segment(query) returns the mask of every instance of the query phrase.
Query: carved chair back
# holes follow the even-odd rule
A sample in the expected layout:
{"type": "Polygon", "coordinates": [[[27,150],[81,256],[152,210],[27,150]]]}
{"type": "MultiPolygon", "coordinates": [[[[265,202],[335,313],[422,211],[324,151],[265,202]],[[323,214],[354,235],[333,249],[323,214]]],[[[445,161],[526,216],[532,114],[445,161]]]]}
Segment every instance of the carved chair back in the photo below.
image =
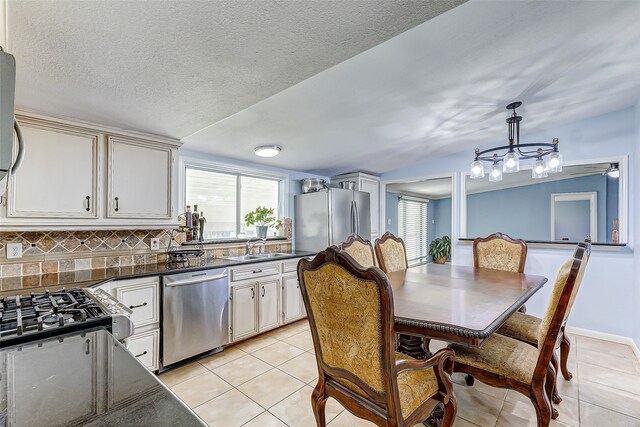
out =
{"type": "Polygon", "coordinates": [[[379,267],[386,273],[390,273],[396,271],[408,269],[408,265],[405,245],[403,240],[389,232],[386,232],[383,236],[375,241],[375,251],[379,267]]]}
{"type": "Polygon", "coordinates": [[[476,238],[473,243],[474,264],[475,268],[487,268],[513,272],[523,273],[525,265],[527,253],[527,245],[525,241],[521,239],[513,239],[507,235],[498,232],[490,235],[485,238],[476,238]]]}
{"type": "Polygon", "coordinates": [[[375,266],[375,260],[373,247],[370,241],[363,238],[356,234],[351,234],[346,241],[341,244],[341,250],[349,255],[359,264],[364,268],[375,266]]]}
{"type": "Polygon", "coordinates": [[[572,304],[582,281],[591,251],[591,244],[588,240],[578,244],[573,256],[562,265],[556,277],[538,332],[538,345],[539,355],[534,375],[533,381],[544,381],[545,376],[562,327],[568,315],[572,304]]]}
{"type": "Polygon", "coordinates": [[[319,381],[329,383],[346,397],[355,401],[369,400],[390,413],[399,410],[399,395],[396,376],[393,369],[395,365],[394,340],[394,321],[392,289],[385,274],[378,268],[363,269],[335,246],[322,251],[312,261],[302,259],[298,265],[298,275],[311,329],[319,372],[319,381]]]}

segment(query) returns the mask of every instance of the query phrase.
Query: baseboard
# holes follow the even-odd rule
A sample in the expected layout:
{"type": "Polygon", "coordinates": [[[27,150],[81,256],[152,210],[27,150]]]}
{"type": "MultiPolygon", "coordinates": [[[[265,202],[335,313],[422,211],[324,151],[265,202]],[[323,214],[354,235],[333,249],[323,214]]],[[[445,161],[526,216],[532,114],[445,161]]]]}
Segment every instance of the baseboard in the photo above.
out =
{"type": "Polygon", "coordinates": [[[567,326],[566,331],[571,334],[597,339],[608,341],[616,343],[625,344],[631,346],[631,347],[640,362],[640,350],[637,344],[633,339],[629,337],[605,333],[591,330],[574,327],[567,326]]]}

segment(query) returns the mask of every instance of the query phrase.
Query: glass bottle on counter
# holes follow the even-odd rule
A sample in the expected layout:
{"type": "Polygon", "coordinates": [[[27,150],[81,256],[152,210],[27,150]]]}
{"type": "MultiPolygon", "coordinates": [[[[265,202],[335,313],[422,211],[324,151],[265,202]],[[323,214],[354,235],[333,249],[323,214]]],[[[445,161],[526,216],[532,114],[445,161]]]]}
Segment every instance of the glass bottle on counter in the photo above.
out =
{"type": "Polygon", "coordinates": [[[186,205],[186,212],[185,214],[186,218],[185,223],[186,241],[192,241],[193,239],[192,226],[193,228],[193,218],[190,205],[186,205]]]}
{"type": "Polygon", "coordinates": [[[200,214],[198,212],[198,205],[194,203],[194,210],[192,214],[192,236],[193,240],[199,240],[199,218],[200,214]]]}
{"type": "Polygon", "coordinates": [[[207,222],[203,212],[201,210],[199,217],[199,237],[200,241],[203,241],[204,239],[204,231],[206,222],[207,222]]]}

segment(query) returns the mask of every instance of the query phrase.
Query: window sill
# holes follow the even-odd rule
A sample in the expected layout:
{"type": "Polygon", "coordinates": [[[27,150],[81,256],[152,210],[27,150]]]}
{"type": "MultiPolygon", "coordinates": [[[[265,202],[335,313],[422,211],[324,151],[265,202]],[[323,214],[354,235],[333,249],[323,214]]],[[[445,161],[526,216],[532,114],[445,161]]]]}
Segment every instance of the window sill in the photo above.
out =
{"type": "MultiPolygon", "coordinates": [[[[211,244],[223,244],[242,243],[246,243],[249,238],[237,239],[236,237],[231,239],[210,239],[202,241],[194,241],[186,242],[182,243],[182,246],[190,246],[202,244],[208,245],[211,244]]],[[[267,237],[267,242],[278,241],[287,241],[287,237],[267,237]]],[[[250,239],[255,239],[255,236],[250,239]]]]}

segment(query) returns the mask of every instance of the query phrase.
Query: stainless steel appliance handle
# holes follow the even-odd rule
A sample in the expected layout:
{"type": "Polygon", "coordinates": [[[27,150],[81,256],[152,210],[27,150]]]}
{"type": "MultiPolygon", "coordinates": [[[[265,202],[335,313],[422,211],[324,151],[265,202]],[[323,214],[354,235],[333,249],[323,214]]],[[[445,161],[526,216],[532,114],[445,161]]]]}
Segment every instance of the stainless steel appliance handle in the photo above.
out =
{"type": "Polygon", "coordinates": [[[16,119],[14,117],[14,129],[17,137],[18,143],[18,153],[15,161],[11,167],[11,174],[13,175],[18,168],[21,164],[23,160],[25,152],[25,146],[21,129],[16,119]]]}
{"type": "Polygon", "coordinates": [[[171,287],[189,285],[197,284],[205,282],[219,280],[227,278],[227,274],[222,274],[215,276],[208,276],[200,277],[196,279],[189,279],[170,282],[165,283],[165,287],[171,287]]]}

